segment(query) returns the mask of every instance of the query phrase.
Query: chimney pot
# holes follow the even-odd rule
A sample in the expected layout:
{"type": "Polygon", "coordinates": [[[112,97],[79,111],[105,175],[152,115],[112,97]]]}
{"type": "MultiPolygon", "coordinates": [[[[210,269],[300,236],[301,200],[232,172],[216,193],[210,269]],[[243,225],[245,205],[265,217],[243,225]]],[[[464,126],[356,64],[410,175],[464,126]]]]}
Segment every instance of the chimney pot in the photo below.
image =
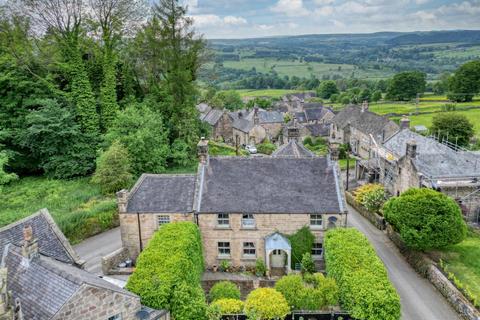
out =
{"type": "Polygon", "coordinates": [[[405,115],[401,118],[400,123],[400,128],[401,130],[410,128],[410,119],[405,115]]]}
{"type": "Polygon", "coordinates": [[[406,147],[406,155],[407,157],[412,159],[416,158],[417,152],[417,145],[415,141],[414,140],[410,140],[412,141],[407,142],[406,147]]]}
{"type": "Polygon", "coordinates": [[[25,225],[23,229],[23,238],[25,242],[29,242],[32,241],[33,235],[33,231],[31,225],[25,225]]]}
{"type": "Polygon", "coordinates": [[[205,139],[203,136],[197,145],[197,153],[200,163],[205,164],[207,163],[208,155],[208,140],[205,139]]]}
{"type": "Polygon", "coordinates": [[[127,208],[129,192],[127,189],[122,189],[116,193],[117,198],[117,202],[118,208],[119,213],[125,213],[127,212],[127,208]]]}

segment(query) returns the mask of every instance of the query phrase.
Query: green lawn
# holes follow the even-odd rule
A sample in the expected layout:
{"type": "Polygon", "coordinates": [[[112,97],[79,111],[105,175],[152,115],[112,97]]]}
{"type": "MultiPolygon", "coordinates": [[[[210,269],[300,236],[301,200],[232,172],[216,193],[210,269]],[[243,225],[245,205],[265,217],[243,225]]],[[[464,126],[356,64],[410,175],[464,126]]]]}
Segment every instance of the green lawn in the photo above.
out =
{"type": "Polygon", "coordinates": [[[276,98],[280,98],[288,94],[303,92],[305,91],[296,90],[278,89],[253,90],[251,89],[241,89],[239,90],[235,90],[243,97],[265,97],[276,98]]]}
{"type": "MultiPolygon", "coordinates": [[[[236,156],[236,151],[235,147],[233,147],[224,143],[221,143],[213,141],[209,141],[209,155],[214,156],[236,156]]],[[[247,151],[240,147],[239,150],[241,156],[245,156],[249,154],[247,151]]]]}
{"type": "Polygon", "coordinates": [[[279,60],[272,58],[248,58],[237,61],[224,61],[223,64],[225,67],[243,70],[250,70],[254,67],[257,72],[266,73],[273,71],[277,72],[281,76],[296,76],[302,78],[308,78],[314,74],[317,78],[321,79],[323,75],[340,75],[347,78],[353,76],[357,78],[380,79],[386,79],[394,73],[392,71],[368,69],[364,70],[349,64],[334,64],[315,62],[306,62],[298,60],[279,60]]]}
{"type": "Polygon", "coordinates": [[[446,264],[448,271],[454,273],[457,278],[470,289],[480,303],[480,234],[476,233],[470,232],[468,238],[459,244],[450,247],[442,251],[443,259],[446,264]]]}
{"type": "MultiPolygon", "coordinates": [[[[347,168],[347,159],[340,159],[339,162],[339,166],[341,170],[346,170],[347,168]]],[[[351,157],[348,164],[350,169],[354,169],[356,164],[356,159],[352,157],[351,157]]]]}
{"type": "Polygon", "coordinates": [[[116,202],[113,196],[105,196],[101,194],[99,187],[90,183],[90,178],[82,178],[71,180],[57,180],[38,177],[30,177],[21,179],[3,187],[0,193],[0,227],[4,226],[34,213],[42,208],[47,208],[61,229],[72,243],[77,243],[88,237],[118,225],[116,202]]]}

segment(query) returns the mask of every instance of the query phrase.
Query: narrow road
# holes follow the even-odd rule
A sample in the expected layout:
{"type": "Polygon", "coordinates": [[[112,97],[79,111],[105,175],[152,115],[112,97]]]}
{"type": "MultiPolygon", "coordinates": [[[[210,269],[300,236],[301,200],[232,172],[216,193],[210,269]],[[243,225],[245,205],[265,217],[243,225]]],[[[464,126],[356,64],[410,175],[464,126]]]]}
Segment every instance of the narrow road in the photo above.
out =
{"type": "Polygon", "coordinates": [[[85,266],[85,270],[96,275],[103,275],[101,268],[101,258],[106,255],[122,247],[120,232],[120,228],[116,228],[84,240],[84,241],[73,247],[81,258],[86,261],[85,266]]]}
{"type": "Polygon", "coordinates": [[[376,228],[353,208],[348,206],[349,211],[348,220],[348,225],[354,227],[364,233],[375,248],[376,252],[384,263],[388,272],[390,279],[400,295],[401,301],[401,306],[402,320],[462,320],[445,299],[428,280],[418,275],[415,271],[405,260],[397,248],[384,233],[376,228]]]}

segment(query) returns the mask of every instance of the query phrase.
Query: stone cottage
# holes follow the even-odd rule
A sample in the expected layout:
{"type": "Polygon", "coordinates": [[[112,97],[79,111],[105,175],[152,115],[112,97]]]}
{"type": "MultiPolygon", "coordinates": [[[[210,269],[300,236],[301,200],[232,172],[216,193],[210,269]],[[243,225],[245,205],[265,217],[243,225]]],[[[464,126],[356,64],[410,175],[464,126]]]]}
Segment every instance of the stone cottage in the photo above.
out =
{"type": "Polygon", "coordinates": [[[75,252],[53,221],[46,209],[32,216],[0,229],[0,318],[26,320],[92,320],[103,319],[107,320],[160,319],[162,312],[142,307],[139,297],[79,268],[82,263],[75,252]]]}
{"type": "Polygon", "coordinates": [[[372,158],[372,148],[376,142],[380,144],[399,131],[399,126],[388,118],[369,111],[368,106],[364,104],[361,107],[354,105],[349,106],[341,110],[332,120],[332,124],[330,127],[330,142],[334,144],[350,144],[351,149],[353,154],[361,158],[372,158]]]}
{"type": "Polygon", "coordinates": [[[233,130],[232,126],[234,121],[234,118],[231,113],[226,110],[221,110],[213,108],[204,103],[197,105],[197,109],[199,112],[199,119],[204,122],[208,124],[211,128],[211,137],[215,140],[222,140],[227,143],[233,143],[233,130]]]}
{"type": "Polygon", "coordinates": [[[199,144],[200,164],[196,175],[144,175],[131,192],[123,191],[118,194],[122,240],[125,247],[129,249],[132,258],[136,258],[141,248],[145,246],[151,236],[162,224],[182,220],[190,220],[198,224],[201,231],[204,250],[204,256],[207,267],[217,266],[225,260],[236,266],[254,265],[257,258],[263,259],[270,270],[285,272],[290,271],[291,248],[284,234],[291,234],[304,226],[309,226],[316,237],[313,253],[316,259],[321,259],[323,238],[326,229],[346,225],[346,208],[343,197],[342,186],[337,165],[328,159],[315,156],[293,138],[272,157],[208,157],[208,141],[202,140],[199,144]]]}

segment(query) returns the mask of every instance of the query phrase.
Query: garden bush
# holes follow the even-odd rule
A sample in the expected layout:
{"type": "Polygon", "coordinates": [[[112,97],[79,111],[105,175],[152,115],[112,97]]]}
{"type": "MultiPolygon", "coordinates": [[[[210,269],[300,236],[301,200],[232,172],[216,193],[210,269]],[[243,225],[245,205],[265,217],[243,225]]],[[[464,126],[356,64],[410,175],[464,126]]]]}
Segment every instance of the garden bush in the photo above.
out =
{"type": "Polygon", "coordinates": [[[250,320],[263,320],[284,319],[286,315],[291,311],[286,300],[282,294],[273,288],[259,288],[252,291],[247,297],[245,304],[245,313],[250,320]]]}
{"type": "Polygon", "coordinates": [[[262,258],[257,258],[255,266],[255,272],[257,276],[264,276],[266,273],[267,269],[265,263],[262,258]]]}
{"type": "Polygon", "coordinates": [[[281,278],[275,285],[276,290],[283,294],[289,305],[292,310],[321,310],[325,309],[329,306],[338,305],[338,289],[334,279],[330,278],[326,278],[321,274],[306,274],[303,279],[302,276],[297,274],[292,274],[281,278]]]}
{"type": "Polygon", "coordinates": [[[205,296],[202,288],[199,283],[195,284],[183,282],[176,286],[172,295],[170,311],[175,320],[206,320],[206,311],[207,305],[205,301],[205,296]]]}
{"type": "Polygon", "coordinates": [[[297,264],[301,265],[303,256],[306,253],[311,253],[314,241],[315,241],[315,237],[308,226],[305,226],[300,229],[296,231],[296,233],[288,236],[291,245],[292,251],[291,264],[291,268],[294,269],[297,264]]]}
{"type": "Polygon", "coordinates": [[[466,224],[463,220],[460,208],[453,199],[439,192],[429,189],[417,189],[413,188],[403,193],[401,196],[390,199],[384,206],[384,214],[386,219],[399,233],[406,246],[415,250],[427,250],[443,248],[449,245],[458,243],[465,239],[467,232],[466,224]]]}
{"type": "Polygon", "coordinates": [[[339,289],[339,296],[342,307],[349,312],[353,318],[366,320],[399,320],[401,315],[400,310],[400,300],[399,296],[389,280],[386,269],[365,236],[356,229],[332,229],[327,232],[324,240],[326,268],[327,274],[335,279],[339,289]]]}
{"type": "Polygon", "coordinates": [[[228,281],[222,281],[217,283],[210,289],[209,294],[209,301],[212,302],[221,299],[240,299],[240,291],[236,284],[232,282],[228,281]]]}
{"type": "Polygon", "coordinates": [[[275,144],[271,143],[271,142],[267,140],[262,143],[257,145],[256,147],[258,152],[263,154],[270,155],[276,150],[276,148],[275,144]]]}
{"type": "Polygon", "coordinates": [[[303,254],[301,265],[302,263],[301,269],[302,273],[314,273],[316,270],[315,264],[312,257],[311,253],[307,252],[303,254]]]}
{"type": "Polygon", "coordinates": [[[225,299],[220,299],[215,301],[210,305],[218,307],[219,312],[223,315],[241,314],[242,313],[244,308],[244,304],[241,300],[232,298],[229,298],[225,299]]]}
{"type": "MultiPolygon", "coordinates": [[[[385,190],[383,186],[379,184],[365,184],[355,190],[355,198],[356,202],[360,203],[360,204],[365,206],[365,204],[366,200],[369,195],[373,194],[379,190],[383,191],[383,194],[385,194],[385,190]]],[[[380,210],[381,206],[381,204],[379,208],[380,210]]]]}
{"type": "Polygon", "coordinates": [[[127,289],[139,295],[143,304],[156,309],[170,309],[174,318],[188,319],[183,317],[191,307],[187,304],[193,304],[205,312],[205,295],[200,289],[200,283],[201,275],[204,269],[201,240],[198,226],[191,222],[178,222],[164,225],[155,233],[148,245],[138,257],[135,271],[128,280],[127,289]]]}

